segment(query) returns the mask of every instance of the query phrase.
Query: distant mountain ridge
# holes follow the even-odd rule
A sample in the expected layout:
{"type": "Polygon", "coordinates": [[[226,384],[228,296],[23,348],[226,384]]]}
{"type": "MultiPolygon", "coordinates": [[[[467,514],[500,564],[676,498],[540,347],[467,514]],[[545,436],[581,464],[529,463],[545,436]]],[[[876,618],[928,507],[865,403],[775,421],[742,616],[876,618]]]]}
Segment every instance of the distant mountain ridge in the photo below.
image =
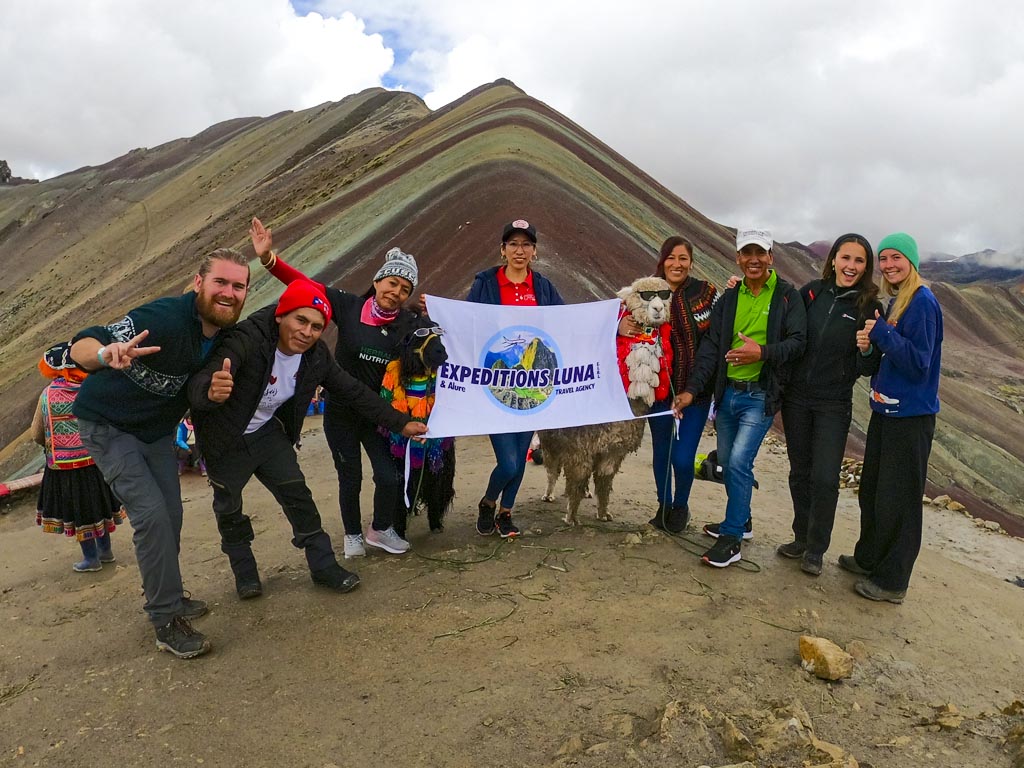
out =
{"type": "MultiPolygon", "coordinates": [[[[464,298],[476,272],[497,263],[501,226],[515,218],[528,218],[539,233],[537,270],[551,278],[570,303],[606,297],[655,268],[658,246],[668,234],[683,234],[695,244],[695,275],[722,286],[735,269],[735,230],[706,217],[588,132],[507,81],[499,79],[432,113],[416,95],[374,88],[304,111],[225,121],[197,134],[32,185],[0,186],[0,265],[6,277],[0,290],[1,352],[0,479],[38,453],[25,436],[43,382],[34,368],[43,350],[91,323],[112,321],[140,302],[186,290],[201,255],[218,246],[233,246],[252,256],[245,234],[253,214],[274,228],[275,246],[287,261],[318,280],[360,293],[367,288],[387,249],[397,245],[418,257],[421,289],[436,295],[464,298]]],[[[946,321],[940,420],[929,476],[937,487],[1005,509],[1018,509],[1024,494],[1024,421],[1023,284],[980,280],[967,284],[933,281],[946,321]]],[[[821,255],[797,243],[778,243],[774,252],[779,275],[799,285],[820,273],[821,255]]],[[[277,299],[282,287],[257,265],[253,269],[248,312],[277,299]]],[[[856,451],[868,418],[866,396],[857,390],[851,451],[856,451]]]]}

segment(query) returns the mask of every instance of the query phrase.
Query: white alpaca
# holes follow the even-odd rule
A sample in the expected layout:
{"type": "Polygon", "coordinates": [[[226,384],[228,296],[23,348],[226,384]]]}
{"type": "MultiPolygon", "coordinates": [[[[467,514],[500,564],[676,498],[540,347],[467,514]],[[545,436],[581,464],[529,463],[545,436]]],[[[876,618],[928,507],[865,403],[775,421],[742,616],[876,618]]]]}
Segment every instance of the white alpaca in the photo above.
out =
{"type": "MultiPolygon", "coordinates": [[[[541,431],[540,436],[548,478],[547,500],[551,498],[560,471],[564,470],[566,478],[567,510],[564,520],[571,525],[576,524],[578,507],[586,492],[589,477],[593,475],[598,504],[597,518],[601,520],[612,520],[608,506],[613,481],[626,455],[637,450],[641,444],[646,419],[541,431]]],[[[625,360],[629,382],[627,393],[633,414],[644,415],[654,401],[665,354],[658,329],[669,320],[669,300],[660,296],[671,289],[662,278],[644,277],[618,292],[628,312],[644,331],[638,338],[620,344],[620,348],[628,344],[625,360]]]]}

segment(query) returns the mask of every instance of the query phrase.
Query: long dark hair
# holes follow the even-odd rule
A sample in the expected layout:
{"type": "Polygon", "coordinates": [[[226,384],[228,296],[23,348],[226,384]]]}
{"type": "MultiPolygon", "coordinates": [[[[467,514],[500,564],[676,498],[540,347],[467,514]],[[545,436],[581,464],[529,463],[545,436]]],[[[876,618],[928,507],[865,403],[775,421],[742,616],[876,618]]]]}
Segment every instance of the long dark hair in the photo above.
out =
{"type": "Polygon", "coordinates": [[[864,236],[854,233],[849,233],[841,236],[834,242],[825,261],[822,272],[822,278],[827,281],[835,281],[835,269],[834,260],[841,246],[846,243],[853,242],[864,248],[866,256],[866,269],[855,287],[858,291],[858,308],[862,314],[866,313],[871,305],[877,301],[879,289],[874,280],[873,274],[874,256],[872,247],[864,236]]]}
{"type": "Polygon", "coordinates": [[[665,270],[664,266],[668,257],[677,246],[684,245],[692,262],[693,260],[693,245],[687,238],[678,235],[669,237],[665,240],[660,249],[660,257],[656,267],[655,276],[665,279],[665,270]]]}

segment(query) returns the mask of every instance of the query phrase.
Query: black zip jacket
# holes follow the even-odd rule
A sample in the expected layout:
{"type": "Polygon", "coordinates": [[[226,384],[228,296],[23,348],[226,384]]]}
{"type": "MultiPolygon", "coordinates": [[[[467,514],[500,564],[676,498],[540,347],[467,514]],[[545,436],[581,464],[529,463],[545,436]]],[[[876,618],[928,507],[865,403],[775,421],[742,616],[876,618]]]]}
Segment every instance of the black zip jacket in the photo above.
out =
{"type": "Polygon", "coordinates": [[[874,317],[875,309],[884,314],[881,302],[874,302],[862,313],[857,306],[859,291],[855,288],[846,289],[838,287],[833,280],[818,279],[807,284],[799,290],[807,312],[807,346],[804,354],[795,364],[786,394],[803,400],[852,401],[852,391],[858,377],[877,372],[881,357],[880,351],[872,346],[870,355],[862,355],[856,346],[856,332],[864,327],[867,317],[874,317]]]}
{"type": "MultiPolygon", "coordinates": [[[[188,389],[197,442],[203,455],[217,457],[236,447],[256,411],[271,374],[279,336],[279,329],[274,314],[276,306],[269,306],[255,312],[224,335],[203,369],[189,380],[188,389]],[[208,399],[208,391],[213,373],[221,369],[225,358],[231,361],[233,389],[229,398],[221,405],[208,399]]],[[[317,386],[322,384],[337,401],[349,404],[353,410],[394,432],[401,432],[409,420],[367,387],[337,365],[323,342],[318,340],[302,357],[297,374],[295,395],[278,408],[275,414],[292,443],[297,443],[308,406],[317,386]]]]}
{"type": "MultiPolygon", "coordinates": [[[[765,393],[765,415],[774,415],[781,406],[783,391],[794,363],[804,351],[806,340],[806,316],[804,304],[797,289],[779,276],[770,302],[767,329],[767,343],[761,346],[763,365],[758,381],[765,393]]],[[[725,291],[712,310],[710,330],[703,337],[685,390],[696,397],[711,381],[715,381],[715,401],[721,404],[727,384],[727,365],[724,358],[732,345],[739,290],[738,286],[725,291]]]]}

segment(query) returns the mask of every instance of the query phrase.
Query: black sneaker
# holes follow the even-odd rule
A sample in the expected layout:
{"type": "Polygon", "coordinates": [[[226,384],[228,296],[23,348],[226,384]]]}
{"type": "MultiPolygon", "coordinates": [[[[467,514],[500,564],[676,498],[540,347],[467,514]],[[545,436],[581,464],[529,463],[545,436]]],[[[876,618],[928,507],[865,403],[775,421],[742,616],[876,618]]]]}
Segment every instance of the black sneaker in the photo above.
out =
{"type": "Polygon", "coordinates": [[[739,539],[725,535],[720,535],[714,545],[701,557],[704,563],[714,567],[723,568],[741,560],[741,543],[739,539]]]}
{"type": "Polygon", "coordinates": [[[518,536],[521,531],[512,523],[511,511],[502,511],[495,517],[495,526],[499,534],[502,538],[506,538],[518,536]]]}
{"type": "Polygon", "coordinates": [[[780,545],[776,549],[777,554],[783,557],[794,559],[798,559],[804,556],[806,549],[805,543],[798,541],[793,541],[788,543],[780,545]]]}
{"type": "Polygon", "coordinates": [[[477,531],[480,535],[489,536],[495,531],[495,507],[487,505],[482,498],[478,505],[478,512],[477,531]]]}
{"type": "Polygon", "coordinates": [[[666,530],[665,523],[668,513],[668,509],[663,505],[659,503],[659,507],[654,516],[648,522],[648,524],[657,529],[662,531],[666,530]]]}
{"type": "MultiPolygon", "coordinates": [[[[716,539],[721,535],[720,532],[721,523],[716,523],[712,524],[706,524],[703,528],[704,533],[716,539]]],[[[753,536],[752,529],[752,518],[747,520],[742,537],[744,541],[752,540],[753,536]]]]}
{"type": "Polygon", "coordinates": [[[814,576],[820,575],[823,567],[823,556],[809,552],[805,552],[801,560],[800,569],[804,572],[814,576]]]}
{"type": "Polygon", "coordinates": [[[845,570],[852,573],[865,576],[870,575],[870,571],[860,566],[854,555],[840,555],[838,559],[839,566],[845,570]]]}
{"type": "Polygon", "coordinates": [[[188,659],[207,653],[211,648],[209,640],[201,633],[193,629],[188,620],[182,616],[178,616],[162,627],[155,628],[156,636],[156,643],[158,650],[170,652],[179,658],[188,659]]]}
{"type": "Polygon", "coordinates": [[[688,507],[679,507],[673,506],[668,510],[665,521],[665,530],[672,534],[680,533],[685,530],[689,522],[690,516],[688,507]]]}
{"type": "Polygon", "coordinates": [[[191,593],[187,590],[183,590],[182,605],[182,616],[187,619],[191,620],[205,615],[208,611],[208,604],[204,601],[192,598],[191,593]]]}
{"type": "Polygon", "coordinates": [[[322,569],[311,571],[311,577],[314,584],[327,587],[335,591],[342,593],[350,592],[359,585],[360,579],[358,575],[345,569],[337,563],[333,563],[332,565],[322,569]]]}

